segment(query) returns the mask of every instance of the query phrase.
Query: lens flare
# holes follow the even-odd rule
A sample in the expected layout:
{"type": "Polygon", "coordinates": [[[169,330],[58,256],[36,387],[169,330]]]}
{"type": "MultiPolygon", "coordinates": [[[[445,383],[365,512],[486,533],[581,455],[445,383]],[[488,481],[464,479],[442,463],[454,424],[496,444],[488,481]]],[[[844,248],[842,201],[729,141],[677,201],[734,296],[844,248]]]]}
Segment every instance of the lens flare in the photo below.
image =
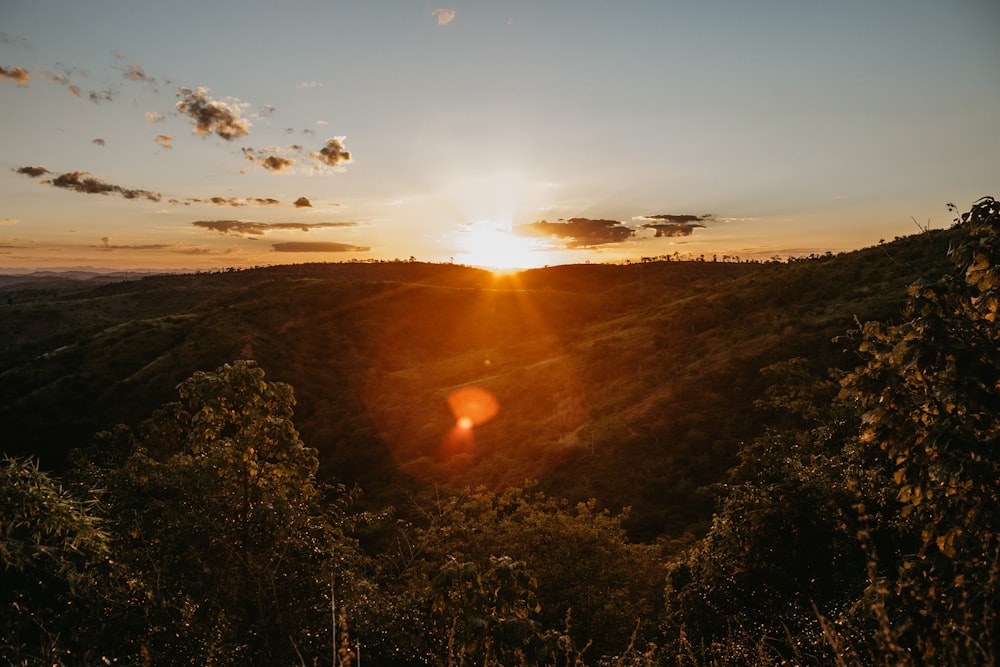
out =
{"type": "Polygon", "coordinates": [[[499,411],[499,405],[493,394],[486,390],[475,386],[465,386],[450,392],[447,399],[448,404],[456,420],[457,425],[461,428],[469,429],[485,423],[496,416],[499,411]]]}

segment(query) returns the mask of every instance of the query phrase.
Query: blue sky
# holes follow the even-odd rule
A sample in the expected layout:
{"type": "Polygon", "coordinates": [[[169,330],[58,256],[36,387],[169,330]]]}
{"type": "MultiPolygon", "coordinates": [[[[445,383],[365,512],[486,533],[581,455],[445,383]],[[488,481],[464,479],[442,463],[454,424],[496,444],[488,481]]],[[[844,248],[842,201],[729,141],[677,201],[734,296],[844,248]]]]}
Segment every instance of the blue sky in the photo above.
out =
{"type": "Polygon", "coordinates": [[[148,2],[5,0],[0,7],[0,163],[0,269],[66,266],[178,269],[398,257],[497,266],[613,261],[660,255],[768,257],[850,249],[952,222],[948,201],[965,210],[979,196],[1000,194],[1000,7],[994,2],[491,2],[148,2]]]}

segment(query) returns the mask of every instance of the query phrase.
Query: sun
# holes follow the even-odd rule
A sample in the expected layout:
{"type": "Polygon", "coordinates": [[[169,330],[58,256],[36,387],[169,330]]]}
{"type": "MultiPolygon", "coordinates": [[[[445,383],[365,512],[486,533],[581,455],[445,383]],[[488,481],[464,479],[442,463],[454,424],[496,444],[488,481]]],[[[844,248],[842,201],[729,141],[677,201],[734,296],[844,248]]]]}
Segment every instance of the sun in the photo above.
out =
{"type": "Polygon", "coordinates": [[[461,225],[456,240],[458,251],[453,259],[460,263],[499,272],[504,272],[540,267],[552,262],[548,252],[550,248],[543,239],[520,236],[512,231],[512,225],[485,220],[481,220],[461,225]]]}

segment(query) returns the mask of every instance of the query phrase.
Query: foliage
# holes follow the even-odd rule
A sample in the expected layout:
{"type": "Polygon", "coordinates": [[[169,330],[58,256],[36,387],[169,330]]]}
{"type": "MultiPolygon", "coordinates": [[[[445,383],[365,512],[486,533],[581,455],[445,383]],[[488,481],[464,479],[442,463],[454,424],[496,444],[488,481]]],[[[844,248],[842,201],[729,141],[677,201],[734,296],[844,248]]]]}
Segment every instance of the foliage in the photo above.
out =
{"type": "Polygon", "coordinates": [[[817,614],[838,616],[850,607],[865,588],[865,556],[855,537],[858,526],[854,495],[841,478],[846,463],[842,452],[855,424],[844,404],[829,400],[836,394],[837,383],[811,375],[804,359],[794,359],[763,369],[773,383],[758,407],[782,414],[782,425],[749,443],[740,453],[740,463],[730,474],[730,482],[722,487],[723,502],[705,538],[670,566],[666,580],[667,632],[673,643],[696,663],[718,661],[742,664],[744,660],[792,661],[822,665],[831,658],[817,614]]]}
{"type": "Polygon", "coordinates": [[[334,587],[351,594],[361,561],[355,544],[344,535],[343,491],[318,489],[314,477],[317,464],[314,451],[304,447],[291,421],[293,398],[290,386],[265,381],[263,371],[252,362],[238,361],[211,372],[198,372],[179,387],[181,402],[163,407],[144,425],[131,453],[120,464],[96,471],[109,490],[108,514],[114,525],[119,555],[130,572],[125,604],[117,608],[119,647],[125,648],[121,658],[150,660],[156,664],[286,664],[303,656],[328,655],[336,633],[329,620],[334,587]]]}
{"type": "Polygon", "coordinates": [[[534,587],[539,609],[531,616],[541,632],[559,631],[565,645],[599,656],[624,652],[638,623],[641,627],[639,639],[650,638],[655,632],[662,607],[662,565],[656,547],[631,543],[622,526],[624,516],[598,510],[594,502],[575,504],[547,497],[529,486],[495,494],[480,490],[444,499],[428,511],[422,526],[401,526],[394,549],[383,561],[383,571],[412,588],[440,580],[443,572],[462,567],[480,574],[494,572],[500,563],[517,563],[534,587]]]}
{"type": "Polygon", "coordinates": [[[55,479],[39,469],[37,460],[6,458],[0,461],[0,559],[3,569],[0,579],[0,659],[7,665],[77,663],[86,645],[82,631],[86,626],[87,600],[100,586],[99,572],[104,569],[109,552],[109,535],[95,513],[95,501],[78,499],[63,489],[55,479]]]}
{"type": "Polygon", "coordinates": [[[498,284],[461,270],[405,263],[387,268],[324,266],[155,279],[9,307],[0,359],[0,428],[39,453],[63,450],[95,428],[170,400],[134,430],[116,426],[73,462],[64,489],[35,463],[9,458],[0,469],[3,575],[0,660],[65,664],[347,664],[359,656],[376,665],[540,664],[995,664],[1000,573],[1000,369],[998,338],[1000,205],[987,198],[947,229],[849,255],[754,267],[723,263],[650,262],[628,267],[557,267],[498,284]],[[471,380],[488,386],[501,400],[500,416],[482,427],[460,463],[432,459],[439,425],[452,426],[443,398],[471,380]],[[396,522],[371,525],[344,488],[322,482],[336,474],[375,486],[363,501],[396,522]],[[849,353],[865,364],[839,380],[856,358],[840,354],[832,341],[856,316],[865,323],[849,353]],[[237,361],[203,373],[236,353],[261,359],[306,396],[296,411],[291,385],[269,380],[253,361],[237,361]],[[401,480],[402,470],[432,469],[452,492],[401,480]],[[499,492],[455,491],[464,482],[484,480],[495,488],[535,475],[541,480],[499,492]],[[927,258],[951,242],[954,273],[929,282],[937,260],[927,258]],[[718,491],[720,503],[709,524],[708,488],[718,491]],[[391,510],[384,505],[407,491],[414,502],[391,510]]]}
{"type": "Polygon", "coordinates": [[[477,664],[488,665],[535,664],[544,648],[546,637],[540,633],[538,623],[532,619],[541,609],[535,594],[537,583],[528,571],[524,562],[496,556],[490,558],[487,566],[481,569],[476,563],[451,559],[442,566],[432,583],[434,594],[432,613],[438,616],[448,632],[447,665],[477,664]]]}
{"type": "Polygon", "coordinates": [[[896,524],[902,536],[912,538],[920,547],[902,558],[893,591],[894,629],[902,645],[924,661],[984,661],[996,648],[1000,602],[1000,437],[1000,338],[997,319],[1000,300],[1000,203],[986,197],[956,221],[966,236],[950,252],[956,271],[937,281],[913,284],[902,324],[866,323],[861,331],[859,349],[868,362],[845,380],[845,394],[855,399],[862,414],[861,439],[868,451],[887,462],[900,507],[896,524]]]}

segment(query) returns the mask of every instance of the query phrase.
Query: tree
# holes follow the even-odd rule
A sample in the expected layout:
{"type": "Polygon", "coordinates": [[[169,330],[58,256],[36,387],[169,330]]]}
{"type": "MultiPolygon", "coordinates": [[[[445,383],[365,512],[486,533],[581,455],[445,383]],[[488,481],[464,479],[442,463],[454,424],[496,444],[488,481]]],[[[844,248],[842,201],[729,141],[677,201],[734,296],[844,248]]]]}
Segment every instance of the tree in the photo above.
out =
{"type": "Polygon", "coordinates": [[[936,282],[919,282],[911,286],[903,323],[895,325],[869,321],[860,331],[859,349],[867,362],[845,380],[845,395],[855,400],[862,415],[861,438],[868,458],[881,459],[891,476],[887,483],[895,489],[900,508],[895,524],[903,538],[918,544],[916,551],[901,558],[895,584],[895,632],[903,648],[930,662],[979,662],[996,656],[1000,603],[1000,339],[1000,202],[985,197],[955,221],[964,234],[949,252],[956,269],[936,282]]]}
{"type": "Polygon", "coordinates": [[[528,488],[513,488],[497,495],[480,489],[445,499],[429,513],[427,523],[421,527],[401,526],[396,557],[383,565],[393,570],[393,579],[434,598],[438,593],[433,583],[455,568],[489,578],[499,563],[519,563],[532,582],[540,609],[529,616],[542,634],[557,630],[579,650],[588,647],[587,655],[611,656],[625,652],[638,625],[637,641],[654,638],[662,606],[663,565],[654,546],[630,543],[621,524],[624,516],[597,510],[595,502],[572,504],[545,496],[528,488]]]}
{"type": "Polygon", "coordinates": [[[739,451],[740,462],[721,486],[722,503],[705,538],[670,565],[666,579],[667,635],[682,653],[696,656],[695,664],[738,664],[762,661],[828,664],[833,658],[824,639],[819,615],[839,617],[849,609],[866,587],[865,556],[855,537],[858,527],[855,494],[846,486],[842,472],[856,422],[843,402],[834,401],[839,385],[832,380],[815,378],[804,359],[792,359],[761,370],[773,382],[758,407],[777,414],[776,425],[739,451]]]}
{"type": "Polygon", "coordinates": [[[101,482],[109,489],[107,511],[117,536],[116,548],[131,573],[128,604],[118,609],[122,634],[130,637],[122,657],[149,659],[156,664],[283,664],[328,656],[336,640],[330,617],[334,585],[342,598],[349,598],[359,567],[359,550],[344,533],[346,495],[342,489],[319,489],[314,476],[317,466],[315,451],[304,446],[291,420],[294,398],[290,386],[265,380],[263,370],[250,361],[238,361],[211,372],[198,372],[178,386],[181,401],[161,407],[142,427],[123,462],[100,469],[101,482]]]}

